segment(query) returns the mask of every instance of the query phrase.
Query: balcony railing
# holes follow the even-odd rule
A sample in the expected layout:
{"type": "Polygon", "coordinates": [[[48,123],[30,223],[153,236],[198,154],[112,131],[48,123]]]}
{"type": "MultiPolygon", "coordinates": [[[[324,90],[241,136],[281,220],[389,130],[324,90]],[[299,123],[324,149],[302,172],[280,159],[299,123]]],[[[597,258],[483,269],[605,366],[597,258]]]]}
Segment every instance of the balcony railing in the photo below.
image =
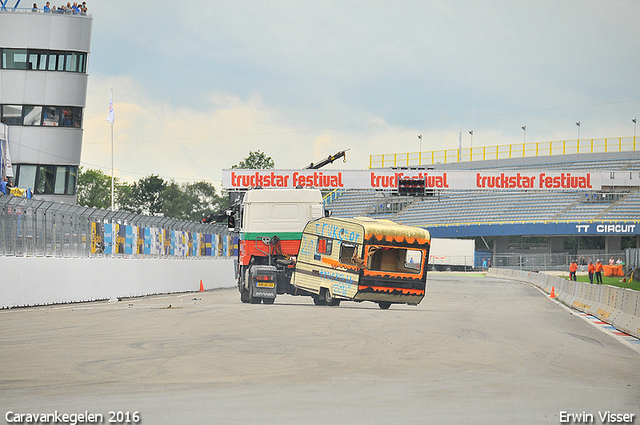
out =
{"type": "Polygon", "coordinates": [[[58,10],[45,11],[41,7],[35,10],[32,8],[20,8],[12,6],[5,4],[0,0],[0,13],[4,12],[11,13],[43,13],[55,15],[67,15],[76,16],[91,17],[92,15],[88,13],[83,12],[79,12],[72,10],[64,10],[66,11],[58,10]]]}
{"type": "Polygon", "coordinates": [[[370,168],[375,168],[428,165],[503,159],[571,154],[635,151],[640,149],[640,143],[636,142],[636,137],[618,137],[614,138],[567,140],[561,141],[520,143],[507,145],[490,146],[417,152],[381,154],[370,155],[370,168]]]}

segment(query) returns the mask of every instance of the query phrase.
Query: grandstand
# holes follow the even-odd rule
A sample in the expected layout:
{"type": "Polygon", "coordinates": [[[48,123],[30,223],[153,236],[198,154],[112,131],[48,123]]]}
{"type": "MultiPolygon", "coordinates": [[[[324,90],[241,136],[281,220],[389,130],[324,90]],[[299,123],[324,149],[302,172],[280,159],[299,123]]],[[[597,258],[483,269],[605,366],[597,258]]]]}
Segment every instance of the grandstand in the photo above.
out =
{"type": "MultiPolygon", "coordinates": [[[[433,192],[421,197],[400,196],[392,190],[343,190],[327,206],[335,216],[345,217],[362,215],[379,218],[388,218],[401,224],[428,228],[434,237],[444,238],[457,237],[480,238],[485,249],[491,248],[485,238],[491,238],[494,264],[506,261],[506,256],[540,254],[546,257],[529,264],[531,269],[542,268],[541,263],[551,266],[564,266],[572,257],[585,256],[594,259],[624,256],[624,248],[640,247],[640,191],[637,185],[608,185],[604,181],[601,190],[588,192],[571,190],[559,191],[515,190],[445,190],[433,192]],[[537,241],[530,244],[521,241],[523,237],[537,241]]],[[[527,157],[405,167],[388,167],[394,169],[430,170],[434,171],[467,170],[502,171],[506,170],[581,171],[612,173],[629,172],[629,176],[638,179],[640,175],[640,151],[626,151],[527,157]]]]}

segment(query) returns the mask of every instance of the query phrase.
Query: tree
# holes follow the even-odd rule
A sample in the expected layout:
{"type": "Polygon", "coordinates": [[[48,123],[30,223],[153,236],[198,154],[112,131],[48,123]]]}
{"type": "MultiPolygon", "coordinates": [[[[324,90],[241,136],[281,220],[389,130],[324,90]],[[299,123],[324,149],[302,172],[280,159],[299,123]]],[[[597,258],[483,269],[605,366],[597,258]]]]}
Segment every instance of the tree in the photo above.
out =
{"type": "Polygon", "coordinates": [[[77,185],[77,205],[99,208],[109,208],[111,203],[111,178],[99,170],[89,169],[85,171],[83,167],[80,167],[77,185]]]}
{"type": "MultiPolygon", "coordinates": [[[[192,221],[199,221],[208,214],[228,207],[228,198],[218,195],[214,186],[206,181],[178,184],[173,181],[167,182],[155,174],[139,180],[131,185],[120,182],[115,177],[115,208],[140,214],[150,214],[161,213],[167,217],[192,221]]],[[[99,170],[83,170],[81,166],[77,184],[78,205],[109,209],[111,200],[111,178],[99,170]]]]}
{"type": "Polygon", "coordinates": [[[166,187],[162,194],[163,200],[162,212],[167,217],[175,218],[194,221],[199,221],[208,214],[219,210],[226,207],[228,203],[227,200],[217,195],[215,187],[209,183],[204,181],[179,185],[172,181],[166,187]]]}
{"type": "MultiPolygon", "coordinates": [[[[111,206],[111,177],[99,170],[89,169],[85,171],[83,167],[80,167],[77,186],[77,204],[89,207],[109,209],[111,206]]],[[[126,200],[126,195],[130,190],[130,186],[126,183],[122,182],[116,177],[114,179],[115,205],[118,206],[122,205],[123,196],[126,200]]]]}
{"type": "Polygon", "coordinates": [[[271,157],[267,157],[266,154],[259,150],[254,152],[252,151],[249,152],[249,156],[242,161],[238,164],[231,167],[233,169],[272,169],[275,167],[275,163],[271,157]]]}
{"type": "Polygon", "coordinates": [[[157,175],[153,175],[142,178],[131,186],[130,192],[121,206],[121,209],[141,214],[153,215],[161,212],[163,203],[162,193],[167,185],[165,181],[157,175]]]}

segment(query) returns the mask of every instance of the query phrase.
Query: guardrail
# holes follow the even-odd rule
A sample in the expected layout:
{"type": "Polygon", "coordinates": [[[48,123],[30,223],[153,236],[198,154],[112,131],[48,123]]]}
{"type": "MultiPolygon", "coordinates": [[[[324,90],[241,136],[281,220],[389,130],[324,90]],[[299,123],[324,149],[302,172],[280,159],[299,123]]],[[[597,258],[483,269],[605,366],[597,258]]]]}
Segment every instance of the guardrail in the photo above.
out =
{"type": "Polygon", "coordinates": [[[511,279],[533,284],[549,294],[553,291],[557,300],[568,306],[599,318],[603,321],[628,334],[640,338],[640,292],[624,288],[619,288],[607,285],[597,285],[572,281],[540,273],[531,273],[513,270],[491,268],[486,276],[511,279]]]}
{"type": "Polygon", "coordinates": [[[377,168],[407,166],[428,165],[503,159],[571,154],[616,152],[633,151],[640,149],[640,143],[636,143],[636,137],[618,137],[614,138],[565,140],[566,141],[534,142],[503,145],[419,152],[376,154],[370,156],[370,168],[377,168]]]}
{"type": "Polygon", "coordinates": [[[0,256],[90,257],[157,258],[197,257],[230,257],[234,252],[234,238],[225,226],[184,221],[164,217],[140,215],[124,211],[113,211],[18,197],[10,195],[0,195],[0,256]]]}

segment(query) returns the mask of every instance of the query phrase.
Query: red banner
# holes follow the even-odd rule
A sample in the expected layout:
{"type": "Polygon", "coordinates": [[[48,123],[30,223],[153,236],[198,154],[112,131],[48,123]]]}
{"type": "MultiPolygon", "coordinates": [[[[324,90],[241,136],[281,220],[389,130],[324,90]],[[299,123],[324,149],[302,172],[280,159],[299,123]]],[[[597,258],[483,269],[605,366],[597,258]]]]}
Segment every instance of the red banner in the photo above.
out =
{"type": "Polygon", "coordinates": [[[569,172],[525,171],[437,171],[425,171],[357,170],[332,170],[328,171],[308,170],[252,170],[235,169],[231,170],[223,170],[223,189],[246,189],[254,187],[271,188],[294,188],[299,186],[323,189],[397,189],[399,179],[413,179],[424,180],[426,189],[459,190],[576,190],[594,191],[602,188],[603,173],[574,171],[569,172]]]}

